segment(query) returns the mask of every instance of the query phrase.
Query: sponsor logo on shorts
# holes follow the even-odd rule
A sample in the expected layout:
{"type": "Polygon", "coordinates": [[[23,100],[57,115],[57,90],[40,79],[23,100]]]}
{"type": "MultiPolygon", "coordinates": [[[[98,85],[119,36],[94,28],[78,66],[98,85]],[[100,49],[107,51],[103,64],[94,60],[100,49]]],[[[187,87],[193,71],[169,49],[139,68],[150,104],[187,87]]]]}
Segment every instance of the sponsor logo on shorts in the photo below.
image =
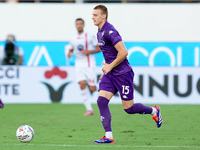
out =
{"type": "Polygon", "coordinates": [[[127,99],[128,97],[125,95],[123,95],[123,98],[127,99]]]}

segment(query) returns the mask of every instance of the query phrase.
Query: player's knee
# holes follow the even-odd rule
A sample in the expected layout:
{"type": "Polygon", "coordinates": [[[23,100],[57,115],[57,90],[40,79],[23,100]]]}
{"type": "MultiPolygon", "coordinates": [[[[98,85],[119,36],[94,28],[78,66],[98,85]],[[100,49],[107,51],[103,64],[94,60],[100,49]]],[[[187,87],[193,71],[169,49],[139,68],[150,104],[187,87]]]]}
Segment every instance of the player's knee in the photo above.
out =
{"type": "Polygon", "coordinates": [[[124,109],[124,110],[127,114],[131,114],[133,113],[129,110],[131,109],[124,109]]]}
{"type": "Polygon", "coordinates": [[[124,110],[128,109],[132,107],[134,103],[134,100],[130,100],[128,101],[122,100],[122,103],[124,110]]]}
{"type": "Polygon", "coordinates": [[[86,82],[84,81],[80,81],[79,83],[80,87],[82,90],[86,88],[86,82]]]}
{"type": "Polygon", "coordinates": [[[103,105],[103,102],[101,101],[101,97],[98,97],[97,102],[98,107],[99,107],[103,105]]]}
{"type": "Polygon", "coordinates": [[[96,86],[90,86],[89,88],[91,92],[97,91],[96,90],[96,86]]]}
{"type": "Polygon", "coordinates": [[[109,100],[104,97],[100,96],[99,96],[97,100],[97,104],[99,108],[102,107],[107,107],[109,102],[109,100]]]}

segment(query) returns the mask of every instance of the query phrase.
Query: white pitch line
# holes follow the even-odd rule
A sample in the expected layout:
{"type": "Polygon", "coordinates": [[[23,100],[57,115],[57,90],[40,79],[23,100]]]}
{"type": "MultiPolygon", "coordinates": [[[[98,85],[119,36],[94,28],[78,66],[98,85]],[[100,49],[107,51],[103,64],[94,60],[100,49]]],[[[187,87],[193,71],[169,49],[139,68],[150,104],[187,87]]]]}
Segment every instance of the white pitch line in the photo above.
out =
{"type": "Polygon", "coordinates": [[[24,143],[14,144],[16,143],[11,144],[7,143],[8,144],[0,144],[0,145],[7,146],[13,146],[11,145],[18,146],[41,146],[56,147],[107,147],[107,148],[111,147],[128,148],[200,148],[200,146],[152,146],[148,145],[150,146],[144,145],[127,146],[119,145],[112,144],[110,145],[105,144],[103,145],[99,144],[89,145],[76,145],[60,144],[34,144],[24,143]]]}

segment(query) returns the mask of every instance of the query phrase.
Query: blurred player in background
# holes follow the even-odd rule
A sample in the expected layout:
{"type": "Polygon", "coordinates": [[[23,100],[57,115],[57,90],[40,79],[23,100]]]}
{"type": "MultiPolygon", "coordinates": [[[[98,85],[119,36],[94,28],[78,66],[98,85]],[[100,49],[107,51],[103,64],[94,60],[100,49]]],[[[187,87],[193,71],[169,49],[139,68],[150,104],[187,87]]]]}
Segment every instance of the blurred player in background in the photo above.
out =
{"type": "Polygon", "coordinates": [[[5,48],[4,46],[2,50],[1,48],[0,59],[1,57],[1,65],[23,65],[23,53],[24,55],[23,49],[15,44],[16,40],[15,36],[13,35],[8,35],[6,40],[5,43],[5,48]]]}
{"type": "Polygon", "coordinates": [[[4,104],[0,98],[0,108],[3,108],[4,106],[4,104]]]}
{"type": "Polygon", "coordinates": [[[69,51],[67,57],[71,59],[72,54],[74,53],[76,57],[75,63],[76,71],[76,79],[80,86],[82,99],[86,108],[86,113],[83,115],[93,115],[93,110],[90,102],[87,95],[88,95],[86,86],[88,85],[90,91],[92,92],[96,91],[97,77],[95,72],[95,68],[96,64],[94,53],[96,53],[100,52],[95,35],[92,34],[88,32],[84,32],[84,20],[81,18],[77,18],[75,22],[76,27],[77,31],[78,31],[76,35],[73,36],[69,43],[70,44],[65,47],[70,50],[69,51]]]}
{"type": "Polygon", "coordinates": [[[152,114],[152,118],[155,120],[157,127],[160,127],[162,123],[162,119],[159,106],[149,107],[144,105],[140,103],[134,103],[133,94],[134,89],[133,84],[134,73],[127,59],[128,52],[125,46],[119,33],[111,24],[107,22],[108,13],[107,8],[103,5],[97,5],[93,11],[93,17],[94,25],[98,26],[98,32],[97,34],[98,44],[103,54],[105,61],[103,68],[102,67],[103,75],[101,76],[101,80],[99,84],[99,96],[97,102],[100,112],[101,119],[103,126],[105,130],[105,136],[98,140],[95,140],[94,143],[114,143],[114,140],[111,127],[111,114],[108,105],[110,100],[115,93],[119,91],[121,98],[124,110],[129,114],[137,114],[135,113],[144,114],[152,114]]]}

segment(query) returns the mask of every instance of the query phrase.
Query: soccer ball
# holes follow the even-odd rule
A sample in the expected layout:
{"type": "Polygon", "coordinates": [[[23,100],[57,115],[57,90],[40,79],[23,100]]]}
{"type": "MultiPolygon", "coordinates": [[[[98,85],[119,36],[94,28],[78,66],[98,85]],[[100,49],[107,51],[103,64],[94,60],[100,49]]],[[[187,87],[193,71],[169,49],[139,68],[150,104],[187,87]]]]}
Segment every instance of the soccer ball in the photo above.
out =
{"type": "Polygon", "coordinates": [[[32,127],[28,125],[23,125],[21,126],[17,129],[16,134],[17,137],[20,142],[30,142],[34,137],[34,131],[32,127]]]}

